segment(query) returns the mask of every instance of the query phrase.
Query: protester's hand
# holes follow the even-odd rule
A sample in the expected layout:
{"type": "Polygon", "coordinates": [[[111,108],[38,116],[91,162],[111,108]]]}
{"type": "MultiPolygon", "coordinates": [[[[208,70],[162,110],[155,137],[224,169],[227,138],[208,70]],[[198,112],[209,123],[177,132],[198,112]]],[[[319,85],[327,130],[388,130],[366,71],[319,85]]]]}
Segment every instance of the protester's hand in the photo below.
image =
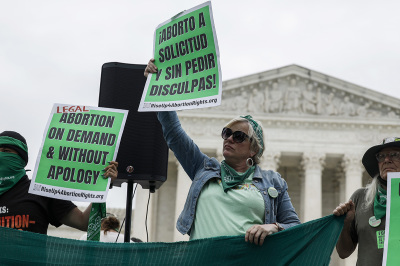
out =
{"type": "Polygon", "coordinates": [[[155,59],[153,58],[151,58],[148,63],[145,69],[144,76],[147,77],[148,75],[149,74],[156,73],[158,69],[157,68],[154,63],[155,61],[155,59]]]}
{"type": "Polygon", "coordinates": [[[351,199],[348,202],[342,203],[333,210],[333,214],[337,216],[340,216],[346,214],[345,222],[349,222],[353,221],[355,214],[355,206],[351,199]]]}
{"type": "Polygon", "coordinates": [[[262,225],[254,225],[252,226],[246,231],[245,240],[247,242],[253,243],[261,246],[264,242],[264,241],[267,236],[272,234],[278,232],[278,226],[275,224],[264,224],[262,225]]]}
{"type": "Polygon", "coordinates": [[[110,161],[108,166],[103,169],[103,171],[105,171],[103,175],[104,178],[111,178],[111,183],[117,178],[118,174],[118,169],[117,171],[118,166],[118,162],[114,161],[110,161]]]}

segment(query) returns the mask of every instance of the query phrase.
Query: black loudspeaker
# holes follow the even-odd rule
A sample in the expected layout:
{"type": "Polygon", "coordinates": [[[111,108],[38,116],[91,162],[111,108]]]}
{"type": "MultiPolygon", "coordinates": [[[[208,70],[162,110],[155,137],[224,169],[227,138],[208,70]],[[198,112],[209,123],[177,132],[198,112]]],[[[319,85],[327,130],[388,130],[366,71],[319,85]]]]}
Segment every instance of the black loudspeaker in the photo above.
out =
{"type": "Polygon", "coordinates": [[[137,112],[142,95],[146,80],[144,76],[144,70],[147,65],[129,64],[112,62],[103,64],[102,68],[99,98],[99,107],[115,108],[129,110],[117,157],[119,173],[114,185],[119,186],[124,182],[132,181],[139,184],[144,188],[153,191],[159,188],[167,178],[168,156],[168,148],[162,134],[162,129],[155,112],[137,112]]]}

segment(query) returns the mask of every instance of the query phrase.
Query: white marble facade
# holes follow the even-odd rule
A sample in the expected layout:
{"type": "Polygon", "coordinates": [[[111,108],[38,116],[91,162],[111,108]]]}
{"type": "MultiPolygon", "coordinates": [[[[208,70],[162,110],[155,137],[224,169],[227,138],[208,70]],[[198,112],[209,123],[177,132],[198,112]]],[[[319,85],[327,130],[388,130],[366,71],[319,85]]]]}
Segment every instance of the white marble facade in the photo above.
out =
{"type": "MultiPolygon", "coordinates": [[[[204,153],[222,160],[222,141],[220,133],[224,125],[235,116],[249,114],[263,123],[266,148],[261,164],[262,168],[278,171],[288,184],[290,196],[302,223],[330,214],[337,204],[348,199],[356,189],[366,184],[370,179],[361,163],[361,158],[366,149],[378,143],[386,136],[400,136],[400,100],[297,65],[292,65],[223,82],[222,105],[218,107],[183,111],[178,112],[183,127],[204,153]]],[[[170,154],[167,181],[151,197],[148,218],[149,241],[169,242],[187,240],[188,236],[182,236],[175,228],[175,222],[183,207],[190,184],[190,180],[171,152],[170,154]]],[[[132,229],[135,236],[146,240],[145,217],[149,191],[138,189],[136,208],[133,214],[132,229]]],[[[331,265],[355,265],[355,256],[344,261],[337,258],[334,251],[331,265]]]]}

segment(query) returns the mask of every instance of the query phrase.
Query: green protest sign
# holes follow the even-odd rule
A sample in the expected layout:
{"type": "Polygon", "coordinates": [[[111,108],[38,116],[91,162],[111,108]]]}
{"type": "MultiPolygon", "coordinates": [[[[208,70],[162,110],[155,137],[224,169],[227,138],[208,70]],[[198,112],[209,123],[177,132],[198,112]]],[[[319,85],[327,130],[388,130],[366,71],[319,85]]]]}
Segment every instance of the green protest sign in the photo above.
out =
{"type": "Polygon", "coordinates": [[[39,152],[31,182],[29,193],[55,198],[78,201],[105,202],[109,186],[109,179],[102,178],[103,170],[111,161],[116,159],[118,149],[128,111],[96,107],[55,104],[53,108],[45,130],[43,141],[39,152]]]}
{"type": "Polygon", "coordinates": [[[388,173],[388,181],[386,215],[385,233],[384,248],[384,252],[383,261],[382,265],[400,265],[400,258],[399,254],[400,246],[400,211],[399,213],[400,205],[400,172],[394,173],[388,173]]]}
{"type": "Polygon", "coordinates": [[[207,2],[189,10],[182,12],[169,20],[159,25],[156,29],[154,39],[154,57],[158,72],[149,76],[147,80],[139,107],[139,111],[160,111],[190,109],[217,106],[221,104],[221,98],[222,82],[218,46],[212,13],[211,2],[207,2]]]}

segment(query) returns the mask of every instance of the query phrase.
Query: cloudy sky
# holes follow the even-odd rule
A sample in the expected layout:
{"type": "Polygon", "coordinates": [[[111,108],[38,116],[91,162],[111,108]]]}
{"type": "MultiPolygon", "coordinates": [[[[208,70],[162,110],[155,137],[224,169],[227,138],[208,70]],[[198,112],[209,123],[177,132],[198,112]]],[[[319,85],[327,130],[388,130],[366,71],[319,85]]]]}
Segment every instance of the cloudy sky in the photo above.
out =
{"type": "MultiPolygon", "coordinates": [[[[3,1],[0,12],[0,88],[2,102],[0,106],[0,131],[11,130],[20,132],[27,140],[30,152],[28,169],[33,169],[48,117],[54,103],[59,103],[97,106],[102,63],[113,62],[145,64],[152,55],[152,45],[154,30],[158,25],[181,11],[192,8],[204,1],[174,0],[167,1],[109,0],[67,0],[3,1]]],[[[390,0],[378,2],[370,0],[303,1],[293,0],[248,0],[244,1],[230,0],[211,1],[218,40],[223,81],[292,64],[296,64],[395,97],[399,97],[400,37],[398,31],[400,24],[400,1],[390,0]]],[[[107,201],[108,207],[125,207],[125,187],[111,190],[107,201]]]]}

